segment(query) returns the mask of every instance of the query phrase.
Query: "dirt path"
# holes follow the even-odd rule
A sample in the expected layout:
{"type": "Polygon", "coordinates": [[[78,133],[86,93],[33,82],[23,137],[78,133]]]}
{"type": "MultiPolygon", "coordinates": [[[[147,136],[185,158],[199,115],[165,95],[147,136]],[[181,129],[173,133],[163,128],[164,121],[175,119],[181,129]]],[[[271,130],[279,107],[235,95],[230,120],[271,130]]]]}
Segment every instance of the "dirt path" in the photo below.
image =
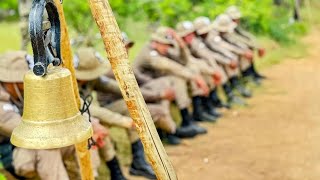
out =
{"type": "Polygon", "coordinates": [[[304,40],[306,44],[310,45],[309,55],[307,58],[298,60],[286,60],[282,63],[265,70],[263,73],[267,75],[269,79],[264,84],[262,88],[256,92],[256,96],[249,101],[250,107],[227,113],[216,125],[208,124],[204,125],[210,130],[208,135],[185,141],[178,147],[167,147],[167,151],[177,171],[180,180],[186,180],[305,180],[320,180],[320,60],[320,31],[314,31],[304,40]]]}

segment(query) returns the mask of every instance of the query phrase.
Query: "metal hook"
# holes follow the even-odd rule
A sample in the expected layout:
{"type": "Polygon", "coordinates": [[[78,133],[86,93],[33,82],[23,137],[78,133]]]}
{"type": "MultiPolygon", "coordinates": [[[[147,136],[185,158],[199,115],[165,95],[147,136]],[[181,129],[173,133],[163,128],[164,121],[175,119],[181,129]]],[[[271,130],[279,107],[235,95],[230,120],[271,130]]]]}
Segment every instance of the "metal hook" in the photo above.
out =
{"type": "Polygon", "coordinates": [[[33,50],[34,58],[34,66],[33,71],[35,75],[39,76],[43,76],[47,73],[47,69],[48,65],[52,63],[55,67],[61,64],[60,39],[61,32],[60,27],[59,13],[53,1],[54,0],[34,0],[32,6],[29,17],[30,36],[33,50]],[[43,21],[43,15],[45,8],[48,14],[48,21],[43,21]]]}

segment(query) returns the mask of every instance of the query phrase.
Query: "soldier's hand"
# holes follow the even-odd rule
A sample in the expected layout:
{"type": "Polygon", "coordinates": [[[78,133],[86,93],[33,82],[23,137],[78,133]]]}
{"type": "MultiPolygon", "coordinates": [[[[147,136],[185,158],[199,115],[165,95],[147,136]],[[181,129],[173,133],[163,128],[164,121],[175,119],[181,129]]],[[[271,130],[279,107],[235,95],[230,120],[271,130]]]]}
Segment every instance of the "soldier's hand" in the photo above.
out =
{"type": "Polygon", "coordinates": [[[264,57],[265,56],[265,52],[266,53],[264,48],[259,48],[258,50],[258,54],[260,58],[264,57]]]}
{"type": "Polygon", "coordinates": [[[229,65],[231,69],[236,69],[238,66],[238,62],[235,60],[231,60],[230,65],[229,65]]]}
{"type": "Polygon", "coordinates": [[[179,36],[178,35],[175,30],[174,30],[170,28],[168,31],[168,34],[172,36],[174,40],[176,40],[177,41],[180,48],[185,48],[185,44],[181,37],[179,36]]]}
{"type": "Polygon", "coordinates": [[[249,50],[245,52],[244,56],[247,60],[252,61],[253,61],[253,52],[249,50]]]}
{"type": "Polygon", "coordinates": [[[200,76],[195,76],[194,79],[195,82],[200,89],[202,89],[202,90],[204,93],[204,95],[208,95],[209,93],[209,88],[206,83],[204,79],[200,76]]]}
{"type": "Polygon", "coordinates": [[[214,84],[216,85],[220,85],[221,83],[222,77],[220,73],[218,72],[214,72],[212,76],[214,84]]]}
{"type": "Polygon", "coordinates": [[[171,101],[175,100],[176,97],[175,92],[173,89],[169,88],[165,90],[164,90],[162,94],[161,93],[161,97],[164,99],[168,99],[167,100],[171,101]]]}
{"type": "Polygon", "coordinates": [[[107,129],[102,125],[101,125],[97,119],[93,118],[92,117],[92,121],[93,133],[94,131],[93,136],[93,138],[96,143],[96,146],[99,148],[103,147],[105,145],[104,138],[109,134],[107,129]]]}

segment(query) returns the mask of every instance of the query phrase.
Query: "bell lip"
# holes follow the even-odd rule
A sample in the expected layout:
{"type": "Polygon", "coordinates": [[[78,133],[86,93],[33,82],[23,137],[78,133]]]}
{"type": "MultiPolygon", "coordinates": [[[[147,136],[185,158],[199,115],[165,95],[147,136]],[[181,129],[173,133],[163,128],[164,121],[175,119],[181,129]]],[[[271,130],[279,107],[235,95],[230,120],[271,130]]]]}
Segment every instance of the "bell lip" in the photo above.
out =
{"type": "MultiPolygon", "coordinates": [[[[53,149],[65,147],[80,143],[85,141],[92,137],[93,133],[92,127],[90,122],[86,119],[79,113],[77,115],[67,119],[63,126],[67,127],[71,125],[75,127],[83,127],[83,124],[85,124],[85,128],[79,129],[81,128],[74,128],[72,133],[69,132],[73,129],[66,129],[71,135],[65,136],[67,135],[60,134],[51,130],[50,134],[59,134],[55,137],[40,137],[44,140],[39,140],[39,137],[26,137],[23,135],[27,132],[21,133],[16,132],[26,127],[30,127],[37,122],[27,122],[23,120],[13,131],[11,138],[11,143],[18,147],[29,149],[53,149]],[[45,141],[46,138],[49,141],[45,141]]],[[[47,130],[42,128],[37,128],[33,131],[38,131],[37,134],[46,134],[47,130]]],[[[50,123],[53,124],[57,124],[62,122],[58,119],[57,123],[50,123]]]]}

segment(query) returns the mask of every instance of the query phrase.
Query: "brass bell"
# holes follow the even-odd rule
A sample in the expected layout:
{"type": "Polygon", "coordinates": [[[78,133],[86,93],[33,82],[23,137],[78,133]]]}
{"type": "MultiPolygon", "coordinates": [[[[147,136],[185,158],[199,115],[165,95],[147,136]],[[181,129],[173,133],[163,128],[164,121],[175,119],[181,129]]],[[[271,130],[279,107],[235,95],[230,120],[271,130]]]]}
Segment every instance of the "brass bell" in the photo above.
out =
{"type": "Polygon", "coordinates": [[[81,114],[77,106],[73,90],[71,74],[69,70],[61,67],[49,67],[47,73],[44,77],[36,76],[31,70],[24,76],[24,110],[22,120],[20,124],[14,130],[11,137],[11,141],[15,146],[30,149],[50,149],[64,147],[85,141],[92,136],[92,131],[91,124],[86,117],[85,119],[81,114]]]}

